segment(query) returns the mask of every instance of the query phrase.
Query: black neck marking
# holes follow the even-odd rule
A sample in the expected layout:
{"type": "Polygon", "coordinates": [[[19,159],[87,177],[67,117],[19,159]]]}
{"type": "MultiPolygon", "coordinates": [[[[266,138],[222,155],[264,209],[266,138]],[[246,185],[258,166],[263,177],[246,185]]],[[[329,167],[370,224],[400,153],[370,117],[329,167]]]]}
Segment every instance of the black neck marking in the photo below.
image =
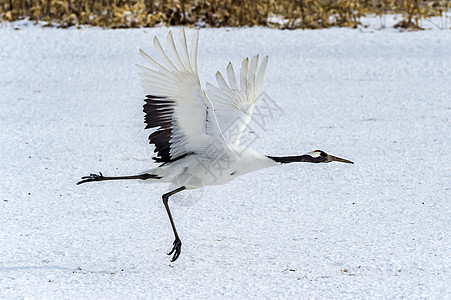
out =
{"type": "Polygon", "coordinates": [[[283,157],[267,156],[269,158],[275,161],[276,162],[284,164],[296,162],[300,162],[319,163],[326,162],[326,157],[323,156],[313,157],[309,155],[303,155],[299,156],[287,156],[283,157]]]}

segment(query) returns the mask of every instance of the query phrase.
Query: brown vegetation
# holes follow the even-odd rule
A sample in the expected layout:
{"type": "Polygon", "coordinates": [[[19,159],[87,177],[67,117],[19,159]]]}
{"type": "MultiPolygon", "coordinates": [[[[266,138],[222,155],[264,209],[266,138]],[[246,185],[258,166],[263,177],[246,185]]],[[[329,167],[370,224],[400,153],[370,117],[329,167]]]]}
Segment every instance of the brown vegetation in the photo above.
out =
{"type": "Polygon", "coordinates": [[[396,26],[411,29],[420,29],[420,21],[433,16],[441,16],[446,18],[445,13],[450,11],[451,0],[422,1],[418,0],[301,0],[294,1],[284,0],[160,0],[154,1],[150,0],[0,0],[0,20],[13,21],[28,18],[36,22],[43,21],[48,22],[49,26],[56,24],[60,27],[87,25],[116,28],[152,27],[158,25],[183,25],[221,27],[226,26],[236,27],[257,25],[288,29],[300,28],[313,29],[337,26],[344,27],[355,27],[360,24],[360,17],[367,15],[381,16],[394,13],[403,15],[403,19],[396,26]]]}

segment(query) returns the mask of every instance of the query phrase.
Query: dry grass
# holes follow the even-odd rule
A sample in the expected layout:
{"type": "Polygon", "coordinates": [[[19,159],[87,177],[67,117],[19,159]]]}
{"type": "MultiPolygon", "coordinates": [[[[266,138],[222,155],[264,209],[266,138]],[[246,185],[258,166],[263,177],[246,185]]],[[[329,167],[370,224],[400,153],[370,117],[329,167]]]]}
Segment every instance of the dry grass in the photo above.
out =
{"type": "Polygon", "coordinates": [[[72,26],[87,25],[116,28],[152,27],[158,25],[184,25],[217,27],[226,26],[236,27],[257,25],[289,29],[300,28],[317,29],[337,26],[346,27],[355,27],[360,24],[360,17],[367,15],[374,15],[381,16],[392,13],[402,14],[403,20],[396,25],[408,29],[421,29],[419,21],[435,16],[441,16],[446,18],[445,14],[451,10],[451,0],[424,1],[414,0],[303,0],[292,1],[288,0],[210,0],[155,0],[29,0],[0,0],[0,20],[7,21],[13,21],[28,18],[37,22],[42,21],[48,22],[49,26],[55,25],[63,28],[72,26]]]}

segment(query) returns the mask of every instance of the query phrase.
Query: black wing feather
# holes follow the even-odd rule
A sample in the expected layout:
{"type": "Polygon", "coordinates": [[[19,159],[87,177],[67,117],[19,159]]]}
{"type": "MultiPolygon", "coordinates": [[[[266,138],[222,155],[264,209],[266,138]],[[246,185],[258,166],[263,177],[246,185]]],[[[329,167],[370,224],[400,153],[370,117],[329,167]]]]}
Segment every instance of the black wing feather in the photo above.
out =
{"type": "Polygon", "coordinates": [[[145,129],[157,128],[149,137],[149,143],[155,145],[155,150],[156,156],[152,158],[157,162],[167,163],[173,161],[173,160],[170,154],[171,145],[170,141],[172,136],[172,128],[171,128],[175,102],[165,97],[151,95],[147,95],[145,101],[143,108],[145,115],[144,119],[146,124],[145,129]]]}

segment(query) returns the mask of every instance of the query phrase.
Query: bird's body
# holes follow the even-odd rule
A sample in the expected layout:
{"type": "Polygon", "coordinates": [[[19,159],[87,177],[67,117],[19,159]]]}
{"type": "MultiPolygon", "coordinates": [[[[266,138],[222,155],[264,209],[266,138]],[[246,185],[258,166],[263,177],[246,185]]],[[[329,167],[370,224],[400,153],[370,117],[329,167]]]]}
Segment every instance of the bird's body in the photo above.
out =
{"type": "Polygon", "coordinates": [[[159,177],[158,181],[163,182],[170,182],[177,186],[184,186],[188,189],[193,189],[206,186],[221,185],[229,182],[239,176],[265,168],[279,165],[280,164],[250,148],[238,145],[231,145],[230,149],[218,153],[213,151],[212,155],[194,154],[196,153],[189,154],[180,159],[175,161],[144,172],[145,173],[154,174],[159,177]]]}
{"type": "Polygon", "coordinates": [[[148,141],[155,146],[155,161],[162,164],[155,168],[132,176],[104,177],[101,173],[83,177],[79,184],[92,181],[139,179],[151,182],[170,182],[180,187],[163,195],[163,199],[175,236],[173,248],[169,254],[174,253],[172,261],[176,260],[181,252],[181,245],[168,204],[169,197],[186,189],[194,189],[206,186],[225,184],[237,177],[257,170],[287,163],[298,162],[321,163],[335,161],[353,163],[347,160],[330,155],[320,150],[315,150],[304,155],[281,157],[267,156],[240,144],[241,137],[252,117],[252,113],[260,91],[269,57],[264,57],[259,66],[259,55],[243,60],[237,79],[231,62],[227,66],[228,84],[220,72],[215,73],[218,87],[208,83],[206,92],[201,86],[197,70],[197,57],[198,31],[194,34],[190,54],[183,28],[180,32],[179,52],[176,47],[171,32],[167,35],[168,56],[161,46],[157,38],[154,38],[154,47],[162,63],[158,62],[140,50],[142,55],[152,68],[138,65],[143,87],[147,94],[144,106],[146,129],[153,129],[148,141]]]}

